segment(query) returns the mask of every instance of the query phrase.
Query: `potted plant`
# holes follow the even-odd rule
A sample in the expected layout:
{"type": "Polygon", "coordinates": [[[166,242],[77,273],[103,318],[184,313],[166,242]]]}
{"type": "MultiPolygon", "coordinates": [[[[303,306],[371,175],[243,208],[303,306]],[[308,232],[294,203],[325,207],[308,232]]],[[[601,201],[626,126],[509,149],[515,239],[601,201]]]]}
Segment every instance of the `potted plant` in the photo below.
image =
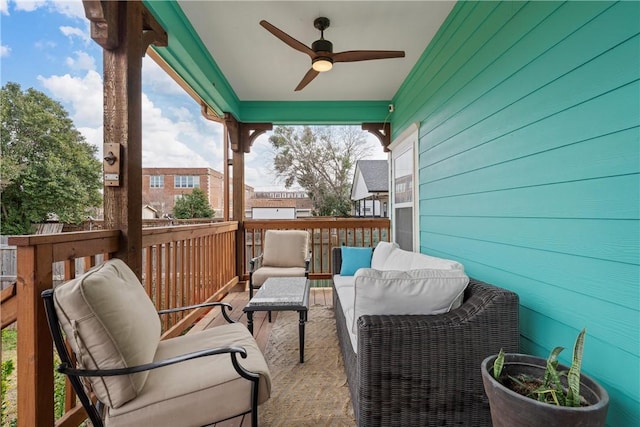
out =
{"type": "Polygon", "coordinates": [[[489,400],[493,427],[535,426],[554,427],[568,427],[572,426],[593,427],[604,426],[609,403],[607,391],[589,377],[580,373],[586,329],[583,329],[577,337],[574,347],[571,367],[559,364],[557,359],[564,347],[555,347],[547,359],[521,354],[505,354],[501,348],[500,354],[487,357],[482,363],[481,368],[484,387],[489,400]]]}

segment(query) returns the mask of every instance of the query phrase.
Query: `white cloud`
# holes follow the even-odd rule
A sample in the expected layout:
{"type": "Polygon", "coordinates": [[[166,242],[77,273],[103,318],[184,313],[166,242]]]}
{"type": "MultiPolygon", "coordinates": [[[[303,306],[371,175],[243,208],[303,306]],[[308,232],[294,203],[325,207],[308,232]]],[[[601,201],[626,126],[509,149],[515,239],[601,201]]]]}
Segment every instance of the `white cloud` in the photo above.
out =
{"type": "Polygon", "coordinates": [[[62,14],[71,18],[86,20],[85,14],[84,7],[82,1],[78,0],[70,1],[72,0],[54,0],[49,3],[53,6],[53,9],[62,14]]]}
{"type": "Polygon", "coordinates": [[[251,148],[251,152],[245,155],[245,182],[257,191],[266,191],[279,189],[283,189],[284,185],[280,182],[271,169],[273,164],[273,152],[268,139],[271,133],[267,132],[257,138],[251,148]]]}
{"type": "Polygon", "coordinates": [[[180,94],[181,95],[188,96],[184,90],[152,59],[148,56],[143,57],[142,78],[143,84],[154,92],[154,93],[174,95],[180,94]]]}
{"type": "Polygon", "coordinates": [[[81,40],[86,44],[91,43],[90,35],[87,29],[82,29],[77,27],[67,26],[60,26],[59,29],[61,33],[70,39],[73,39],[73,37],[77,37],[81,40]]]}
{"type": "Polygon", "coordinates": [[[11,48],[8,46],[4,45],[0,45],[0,58],[9,56],[11,52],[11,48]]]}
{"type": "Polygon", "coordinates": [[[96,72],[90,69],[84,77],[73,77],[68,74],[61,76],[51,76],[47,78],[42,76],[38,76],[38,80],[51,92],[54,97],[61,100],[66,105],[70,105],[70,114],[77,127],[89,127],[94,128],[102,125],[103,109],[103,92],[102,77],[96,72]]]}
{"type": "Polygon", "coordinates": [[[44,50],[52,49],[53,48],[57,46],[56,43],[50,40],[42,40],[35,42],[34,46],[39,49],[44,50]]]}
{"type": "MultiPolygon", "coordinates": [[[[85,19],[84,7],[81,0],[12,0],[15,10],[30,12],[42,7],[46,7],[53,11],[57,12],[71,18],[78,19],[85,19]]],[[[8,9],[8,5],[9,1],[5,0],[0,0],[0,11],[7,13],[3,9],[8,9]]]]}
{"type": "Polygon", "coordinates": [[[144,93],[142,97],[143,151],[143,167],[213,167],[211,159],[206,159],[200,154],[187,145],[202,147],[206,142],[207,137],[193,128],[194,124],[186,122],[175,122],[166,117],[160,108],[154,105],[144,93]]]}
{"type": "Polygon", "coordinates": [[[75,58],[68,57],[66,60],[67,65],[72,69],[76,70],[87,71],[92,70],[96,70],[96,63],[95,58],[83,51],[74,51],[75,58]]]}
{"type": "Polygon", "coordinates": [[[104,138],[103,137],[103,128],[104,127],[100,126],[95,128],[87,127],[77,127],[77,130],[84,136],[88,143],[89,143],[97,148],[97,152],[96,155],[98,159],[103,159],[102,151],[104,138]]]}
{"type": "Polygon", "coordinates": [[[9,15],[8,6],[8,1],[6,0],[0,0],[0,14],[9,15]]]}
{"type": "Polygon", "coordinates": [[[19,11],[23,11],[30,12],[35,10],[41,7],[43,7],[47,4],[47,0],[13,0],[15,6],[15,10],[19,11]]]}

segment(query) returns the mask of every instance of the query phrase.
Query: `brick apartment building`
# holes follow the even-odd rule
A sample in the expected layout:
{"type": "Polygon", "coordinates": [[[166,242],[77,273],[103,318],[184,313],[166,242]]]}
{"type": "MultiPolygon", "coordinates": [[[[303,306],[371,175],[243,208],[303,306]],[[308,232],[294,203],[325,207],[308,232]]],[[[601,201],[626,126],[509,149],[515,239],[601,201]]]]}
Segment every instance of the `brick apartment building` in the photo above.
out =
{"type": "Polygon", "coordinates": [[[222,173],[210,168],[142,168],[142,188],[143,206],[148,205],[156,209],[159,217],[172,212],[177,198],[192,192],[194,188],[201,188],[207,196],[209,203],[214,210],[216,217],[222,217],[224,206],[224,178],[222,173]]]}

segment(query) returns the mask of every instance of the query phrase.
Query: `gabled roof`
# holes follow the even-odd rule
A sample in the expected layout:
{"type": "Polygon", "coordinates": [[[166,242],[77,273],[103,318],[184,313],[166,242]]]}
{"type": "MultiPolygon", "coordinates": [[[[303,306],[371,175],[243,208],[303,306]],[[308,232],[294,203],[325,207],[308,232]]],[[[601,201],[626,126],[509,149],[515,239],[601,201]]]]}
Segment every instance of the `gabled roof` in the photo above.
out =
{"type": "Polygon", "coordinates": [[[357,162],[356,171],[359,169],[362,175],[365,184],[369,192],[388,192],[388,164],[387,160],[361,160],[357,162]]]}
{"type": "Polygon", "coordinates": [[[360,200],[369,197],[375,193],[388,193],[388,164],[387,160],[359,160],[356,165],[351,192],[351,200],[360,200]]]}

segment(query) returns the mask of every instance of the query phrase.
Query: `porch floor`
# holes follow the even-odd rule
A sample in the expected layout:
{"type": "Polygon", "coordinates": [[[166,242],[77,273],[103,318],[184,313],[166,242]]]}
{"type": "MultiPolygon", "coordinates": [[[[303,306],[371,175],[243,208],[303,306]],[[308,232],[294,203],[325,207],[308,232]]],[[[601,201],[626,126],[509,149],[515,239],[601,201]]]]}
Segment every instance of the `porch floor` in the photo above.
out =
{"type": "MultiPolygon", "coordinates": [[[[273,326],[277,318],[278,312],[272,312],[272,321],[268,323],[268,317],[267,312],[254,312],[254,336],[260,349],[264,352],[273,326]]],[[[230,317],[246,325],[247,321],[245,313],[242,310],[249,300],[249,295],[248,291],[242,291],[228,293],[221,302],[229,303],[234,308],[230,313],[230,317]]],[[[309,301],[310,305],[319,305],[331,307],[333,303],[331,288],[311,288],[309,301]]],[[[219,309],[212,310],[195,325],[190,332],[204,329],[218,325],[225,324],[226,322],[220,313],[219,309]]],[[[212,425],[216,427],[247,427],[251,425],[250,419],[250,415],[246,415],[212,425]]]]}

